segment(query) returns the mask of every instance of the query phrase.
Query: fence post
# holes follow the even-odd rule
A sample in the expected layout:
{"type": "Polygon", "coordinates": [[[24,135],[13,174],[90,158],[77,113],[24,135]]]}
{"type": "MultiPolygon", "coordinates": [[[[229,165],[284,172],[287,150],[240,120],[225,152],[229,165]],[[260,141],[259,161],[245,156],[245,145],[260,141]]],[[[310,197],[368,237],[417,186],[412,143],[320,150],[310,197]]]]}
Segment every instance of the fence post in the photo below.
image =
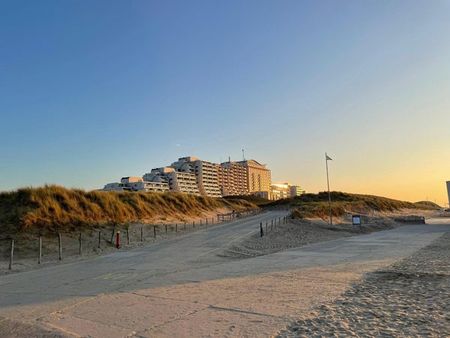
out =
{"type": "Polygon", "coordinates": [[[154,233],[154,238],[156,238],[156,226],[153,227],[154,233]]]}
{"type": "Polygon", "coordinates": [[[260,224],[260,237],[263,237],[264,235],[263,226],[262,225],[262,221],[260,224]]]}
{"type": "Polygon", "coordinates": [[[120,247],[120,231],[117,231],[116,234],[116,241],[115,245],[118,250],[120,247]]]}
{"type": "Polygon", "coordinates": [[[41,264],[42,256],[42,237],[43,236],[39,235],[39,249],[38,264],[41,264]]]}
{"type": "Polygon", "coordinates": [[[143,226],[141,226],[140,231],[140,241],[143,242],[143,226]]]}
{"type": "Polygon", "coordinates": [[[128,246],[130,243],[129,230],[129,226],[127,226],[126,229],[127,243],[128,246]]]}
{"type": "Polygon", "coordinates": [[[193,228],[195,228],[195,222],[194,220],[192,224],[193,228]]]}
{"type": "Polygon", "coordinates": [[[101,229],[98,233],[98,247],[100,250],[101,246],[101,229]]]}
{"type": "Polygon", "coordinates": [[[267,223],[266,221],[265,228],[266,234],[267,232],[267,223]]]}
{"type": "Polygon", "coordinates": [[[273,218],[271,221],[271,231],[273,228],[273,218]]]}
{"type": "Polygon", "coordinates": [[[79,255],[82,255],[82,234],[80,231],[79,238],[79,255]]]}
{"type": "Polygon", "coordinates": [[[176,222],[175,227],[175,231],[177,234],[178,230],[178,226],[176,222]]]}
{"type": "Polygon", "coordinates": [[[186,222],[184,222],[183,226],[183,230],[186,231],[186,222]]]}
{"type": "Polygon", "coordinates": [[[14,239],[11,239],[10,255],[9,268],[7,269],[12,270],[14,255],[14,239]]]}
{"type": "Polygon", "coordinates": [[[165,226],[165,232],[167,235],[167,223],[165,226]]]}
{"type": "Polygon", "coordinates": [[[59,252],[58,250],[59,256],[60,257],[58,257],[61,262],[62,258],[62,240],[61,233],[58,232],[58,246],[59,252]]]}

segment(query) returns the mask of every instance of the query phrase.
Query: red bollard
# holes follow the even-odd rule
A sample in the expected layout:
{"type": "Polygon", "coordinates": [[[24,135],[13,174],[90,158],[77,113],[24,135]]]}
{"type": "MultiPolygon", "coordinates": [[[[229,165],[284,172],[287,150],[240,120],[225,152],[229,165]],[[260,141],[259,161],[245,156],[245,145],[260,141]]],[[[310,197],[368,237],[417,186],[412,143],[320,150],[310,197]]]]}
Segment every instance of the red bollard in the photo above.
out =
{"type": "Polygon", "coordinates": [[[116,234],[116,241],[115,245],[116,243],[116,248],[119,249],[120,247],[120,231],[117,231],[116,234]]]}

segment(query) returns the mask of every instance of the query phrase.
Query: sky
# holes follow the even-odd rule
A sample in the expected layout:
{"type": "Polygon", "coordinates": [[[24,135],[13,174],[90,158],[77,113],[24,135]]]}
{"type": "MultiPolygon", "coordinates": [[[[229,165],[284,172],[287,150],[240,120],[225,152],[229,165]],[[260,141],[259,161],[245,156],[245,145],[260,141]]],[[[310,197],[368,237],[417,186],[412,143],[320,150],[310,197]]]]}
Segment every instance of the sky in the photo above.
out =
{"type": "Polygon", "coordinates": [[[240,160],[245,148],[245,156],[266,164],[272,171],[273,181],[299,184],[309,192],[326,191],[325,151],[334,159],[330,164],[331,190],[374,194],[412,201],[425,200],[447,203],[445,181],[450,179],[450,0],[393,0],[339,1],[335,0],[157,1],[43,1],[0,0],[0,190],[12,190],[20,187],[53,184],[89,189],[101,188],[105,183],[118,181],[122,176],[139,176],[154,168],[170,164],[179,157],[191,155],[210,161],[240,160]]]}

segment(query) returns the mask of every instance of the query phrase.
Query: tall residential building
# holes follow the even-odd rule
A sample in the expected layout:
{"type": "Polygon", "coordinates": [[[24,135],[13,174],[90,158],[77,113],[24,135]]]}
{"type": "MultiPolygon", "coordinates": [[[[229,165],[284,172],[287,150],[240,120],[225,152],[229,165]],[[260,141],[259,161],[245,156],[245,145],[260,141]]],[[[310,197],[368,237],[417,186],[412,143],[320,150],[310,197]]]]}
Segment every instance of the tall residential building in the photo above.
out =
{"type": "Polygon", "coordinates": [[[193,173],[195,176],[199,192],[203,195],[211,197],[220,197],[222,196],[219,184],[218,169],[218,165],[207,161],[204,161],[192,156],[187,157],[179,158],[177,162],[172,163],[171,167],[172,167],[178,172],[193,173]]]}
{"type": "Polygon", "coordinates": [[[450,181],[447,181],[446,183],[447,187],[448,199],[448,206],[450,210],[450,181]]]}
{"type": "Polygon", "coordinates": [[[235,162],[228,161],[220,164],[218,174],[219,172],[219,184],[223,196],[244,195],[249,194],[247,174],[246,168],[242,165],[235,162]]]}
{"type": "Polygon", "coordinates": [[[264,165],[254,160],[245,160],[243,161],[235,162],[241,165],[246,168],[247,174],[247,180],[248,190],[250,194],[258,193],[262,196],[269,196],[271,189],[271,171],[264,165]]]}
{"type": "Polygon", "coordinates": [[[196,195],[200,195],[197,183],[196,178],[194,173],[177,171],[172,167],[163,167],[154,169],[149,173],[146,174],[142,177],[147,181],[156,182],[167,183],[171,191],[187,193],[196,195]]]}

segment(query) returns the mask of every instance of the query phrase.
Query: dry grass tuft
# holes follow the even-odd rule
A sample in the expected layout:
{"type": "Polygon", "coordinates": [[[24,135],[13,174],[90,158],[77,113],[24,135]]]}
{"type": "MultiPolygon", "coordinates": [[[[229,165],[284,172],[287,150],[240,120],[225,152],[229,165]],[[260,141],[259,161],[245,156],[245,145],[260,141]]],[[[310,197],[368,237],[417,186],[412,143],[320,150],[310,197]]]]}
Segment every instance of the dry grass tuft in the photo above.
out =
{"type": "Polygon", "coordinates": [[[199,217],[202,213],[222,208],[230,208],[238,211],[257,207],[248,201],[238,200],[232,201],[178,193],[153,193],[86,191],[51,185],[37,188],[24,188],[16,191],[0,193],[0,228],[7,233],[30,230],[47,230],[52,231],[57,229],[72,230],[82,227],[89,227],[107,224],[124,224],[132,222],[148,223],[155,219],[170,218],[182,220],[191,217],[199,217]]]}

